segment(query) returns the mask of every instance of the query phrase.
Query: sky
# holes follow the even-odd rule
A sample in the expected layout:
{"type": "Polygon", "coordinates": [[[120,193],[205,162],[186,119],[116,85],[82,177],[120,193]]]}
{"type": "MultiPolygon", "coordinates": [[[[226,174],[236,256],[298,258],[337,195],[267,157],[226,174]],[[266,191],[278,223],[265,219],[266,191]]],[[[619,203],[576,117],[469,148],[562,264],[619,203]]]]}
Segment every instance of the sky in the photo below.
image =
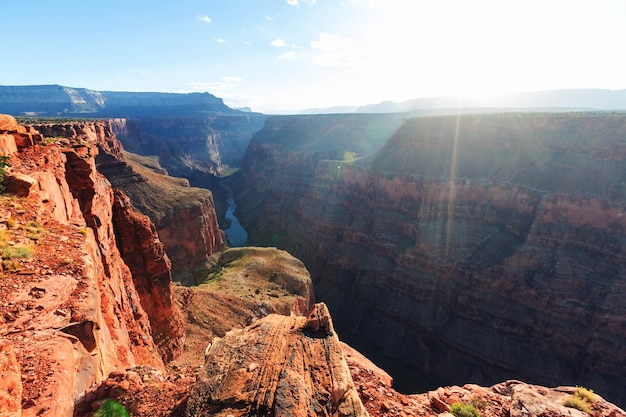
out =
{"type": "Polygon", "coordinates": [[[426,97],[454,95],[487,95],[495,93],[570,88],[626,89],[626,0],[233,0],[19,0],[0,0],[0,26],[2,34],[0,85],[57,84],[103,91],[211,92],[232,107],[247,107],[263,113],[288,113],[313,108],[369,104],[426,97]]]}

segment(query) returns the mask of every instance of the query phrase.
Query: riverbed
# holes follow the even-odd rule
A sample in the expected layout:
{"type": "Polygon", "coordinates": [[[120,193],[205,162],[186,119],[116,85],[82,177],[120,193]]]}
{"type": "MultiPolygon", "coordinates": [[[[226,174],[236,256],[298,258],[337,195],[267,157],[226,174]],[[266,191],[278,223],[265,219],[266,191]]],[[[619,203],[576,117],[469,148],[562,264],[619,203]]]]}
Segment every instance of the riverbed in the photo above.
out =
{"type": "Polygon", "coordinates": [[[244,246],[248,239],[248,235],[247,233],[234,214],[236,209],[236,205],[233,192],[229,185],[227,180],[220,181],[220,186],[226,191],[227,201],[227,210],[225,216],[230,222],[229,227],[224,230],[230,247],[235,247],[244,246]]]}

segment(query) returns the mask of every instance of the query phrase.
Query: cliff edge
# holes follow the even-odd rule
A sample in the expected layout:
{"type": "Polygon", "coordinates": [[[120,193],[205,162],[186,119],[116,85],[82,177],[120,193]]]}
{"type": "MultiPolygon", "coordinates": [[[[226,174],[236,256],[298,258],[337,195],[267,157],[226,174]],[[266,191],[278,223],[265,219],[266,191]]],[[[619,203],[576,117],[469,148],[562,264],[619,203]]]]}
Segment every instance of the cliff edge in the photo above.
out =
{"type": "Polygon", "coordinates": [[[24,416],[71,416],[75,398],[93,384],[103,380],[114,370],[142,364],[164,370],[164,361],[181,352],[184,335],[181,312],[172,299],[169,263],[156,234],[146,218],[131,210],[118,210],[114,217],[114,205],[125,204],[121,193],[116,196],[107,180],[96,171],[95,158],[97,147],[82,140],[60,140],[53,144],[44,144],[42,135],[34,129],[18,125],[11,116],[0,116],[0,147],[9,158],[11,168],[5,166],[4,185],[7,191],[0,196],[0,243],[3,258],[0,285],[0,330],[3,356],[9,360],[8,388],[3,384],[14,400],[20,390],[22,399],[0,407],[4,411],[24,416]],[[138,275],[137,270],[160,271],[162,277],[155,282],[150,274],[138,275]],[[151,308],[153,291],[160,295],[160,312],[151,308]],[[154,256],[138,259],[130,255],[136,250],[154,256]],[[127,257],[136,261],[127,263],[120,251],[121,246],[127,257]],[[162,321],[163,314],[169,318],[166,324],[162,321]],[[141,248],[134,244],[142,240],[141,248]]]}

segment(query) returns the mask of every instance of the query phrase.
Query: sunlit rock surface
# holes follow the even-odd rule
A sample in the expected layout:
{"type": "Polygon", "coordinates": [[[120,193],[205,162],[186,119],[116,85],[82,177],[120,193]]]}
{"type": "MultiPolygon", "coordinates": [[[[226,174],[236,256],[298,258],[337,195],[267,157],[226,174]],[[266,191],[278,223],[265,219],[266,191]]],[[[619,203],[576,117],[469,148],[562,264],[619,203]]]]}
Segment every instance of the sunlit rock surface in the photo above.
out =
{"type": "Polygon", "coordinates": [[[192,392],[187,405],[187,416],[246,416],[255,415],[298,416],[324,415],[333,416],[367,416],[366,412],[359,398],[344,357],[328,311],[325,305],[317,304],[308,316],[293,316],[271,315],[261,319],[246,329],[230,331],[223,339],[215,339],[207,351],[205,365],[192,392]]]}
{"type": "MultiPolygon", "coordinates": [[[[85,140],[60,140],[46,145],[37,130],[17,125],[17,130],[0,126],[0,134],[12,137],[31,137],[33,144],[15,146],[5,178],[21,178],[20,196],[13,194],[10,185],[0,199],[0,224],[3,261],[0,285],[0,327],[2,359],[0,385],[1,410],[11,415],[34,416],[60,416],[71,415],[75,400],[93,384],[103,380],[114,370],[142,364],[163,370],[166,353],[160,350],[153,337],[152,322],[159,329],[160,318],[142,307],[153,301],[150,294],[137,289],[131,270],[122,257],[118,248],[118,231],[133,239],[140,235],[145,249],[152,243],[157,254],[162,246],[152,228],[119,230],[118,226],[124,223],[138,226],[136,214],[131,208],[117,215],[121,222],[113,221],[114,192],[106,179],[96,171],[95,156],[98,152],[95,144],[85,140]],[[19,400],[7,404],[5,394],[19,400]]],[[[182,326],[169,327],[171,346],[181,345],[182,326]]],[[[152,260],[136,259],[132,269],[153,269],[152,260]]],[[[164,291],[160,299],[169,298],[171,316],[180,315],[170,293],[164,291]]],[[[158,282],[168,289],[167,275],[158,282]]],[[[161,337],[168,330],[160,328],[161,337]]]]}

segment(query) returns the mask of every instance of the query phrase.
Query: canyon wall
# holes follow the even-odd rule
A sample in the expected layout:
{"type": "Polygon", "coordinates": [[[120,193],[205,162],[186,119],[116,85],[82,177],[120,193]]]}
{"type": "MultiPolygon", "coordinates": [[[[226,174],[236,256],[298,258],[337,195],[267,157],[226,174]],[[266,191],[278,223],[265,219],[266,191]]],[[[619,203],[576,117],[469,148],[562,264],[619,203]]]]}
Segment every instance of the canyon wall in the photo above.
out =
{"type": "Polygon", "coordinates": [[[194,268],[203,268],[211,254],[224,248],[225,242],[223,233],[220,229],[216,216],[211,192],[204,189],[190,187],[188,180],[168,177],[166,170],[160,167],[158,162],[125,153],[114,132],[115,126],[119,127],[122,121],[117,122],[103,121],[69,122],[63,123],[58,122],[33,125],[45,136],[52,138],[68,138],[72,140],[83,140],[98,146],[99,152],[96,158],[99,172],[105,175],[114,188],[122,189],[128,196],[134,207],[150,217],[157,229],[159,236],[172,263],[172,270],[175,276],[179,280],[192,273],[194,268]]]}
{"type": "Polygon", "coordinates": [[[624,217],[626,170],[626,115],[573,113],[569,114],[505,114],[409,119],[379,151],[362,158],[338,158],[330,152],[306,152],[325,140],[299,135],[304,125],[295,117],[268,118],[265,129],[254,136],[245,157],[242,175],[232,184],[238,199],[238,215],[249,234],[249,243],[279,246],[303,260],[314,279],[317,299],[327,303],[337,324],[364,337],[391,356],[446,383],[492,383],[513,377],[546,385],[577,384],[591,387],[613,401],[625,403],[626,381],[621,370],[626,367],[626,310],[622,301],[626,291],[626,221],[624,217]]]}
{"type": "MultiPolygon", "coordinates": [[[[171,159],[162,158],[162,162],[173,175],[188,177],[190,172],[197,171],[218,175],[241,166],[243,156],[253,133],[262,128],[265,116],[254,114],[242,114],[238,115],[218,115],[199,117],[147,117],[142,119],[143,128],[147,134],[166,144],[171,159]]],[[[132,136],[119,136],[122,143],[131,145],[134,140],[132,136]]],[[[152,148],[144,146],[139,153],[150,155],[156,154],[152,148]]]]}
{"type": "Polygon", "coordinates": [[[172,117],[146,117],[140,119],[111,119],[112,129],[128,151],[138,154],[157,157],[160,165],[164,167],[170,175],[188,179],[190,185],[211,190],[214,207],[221,227],[226,229],[229,223],[225,218],[227,207],[227,196],[220,184],[221,177],[231,174],[242,165],[243,156],[253,133],[262,127],[265,116],[253,113],[243,114],[227,115],[172,117]]]}
{"type": "Polygon", "coordinates": [[[180,312],[173,302],[167,261],[154,230],[146,224],[147,219],[130,209],[114,211],[114,206],[125,202],[123,195],[115,196],[109,182],[96,170],[95,157],[98,151],[94,144],[77,138],[59,140],[54,144],[44,144],[42,135],[32,128],[18,126],[13,118],[4,115],[0,120],[0,135],[5,149],[9,149],[11,168],[5,168],[4,183],[7,193],[1,196],[2,254],[3,277],[0,281],[0,328],[3,355],[16,360],[8,379],[14,376],[18,386],[9,387],[14,394],[21,391],[21,402],[14,404],[12,412],[26,416],[52,416],[71,415],[75,399],[93,384],[106,378],[111,371],[141,364],[164,370],[164,361],[179,353],[184,335],[180,312]],[[154,256],[132,256],[136,249],[154,256]],[[158,312],[150,307],[155,301],[160,303],[158,312]],[[157,281],[151,273],[160,273],[157,281]],[[140,240],[141,248],[133,249],[140,240]],[[138,270],[146,273],[133,275],[138,270]]]}

